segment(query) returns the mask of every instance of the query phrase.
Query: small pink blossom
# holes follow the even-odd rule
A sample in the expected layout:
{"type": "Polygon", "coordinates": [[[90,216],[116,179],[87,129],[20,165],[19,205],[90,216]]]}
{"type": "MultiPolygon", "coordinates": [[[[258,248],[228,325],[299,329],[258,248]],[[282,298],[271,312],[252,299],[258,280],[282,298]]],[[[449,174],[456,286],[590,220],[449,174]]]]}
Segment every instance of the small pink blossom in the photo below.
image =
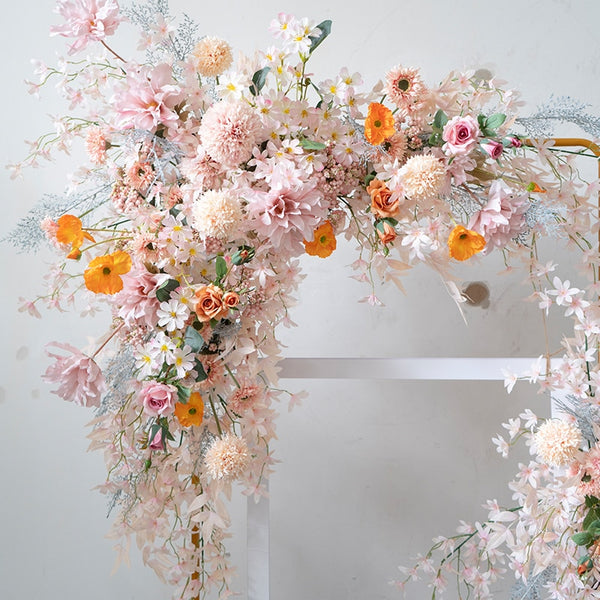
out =
{"type": "Polygon", "coordinates": [[[58,354],[46,353],[56,361],[47,368],[43,378],[46,382],[59,384],[58,389],[51,391],[65,400],[71,401],[81,406],[99,406],[102,394],[107,387],[101,370],[92,358],[85,355],[69,344],[55,342],[47,345],[53,346],[73,354],[64,356],[58,354]]]}
{"type": "Polygon", "coordinates": [[[76,38],[69,48],[69,54],[73,54],[85,48],[90,42],[103,40],[107,37],[114,34],[119,24],[123,20],[119,13],[119,4],[114,0],[59,0],[55,11],[67,21],[62,25],[50,27],[51,35],[76,38]]]}
{"type": "Polygon", "coordinates": [[[174,411],[176,398],[177,394],[177,390],[174,386],[153,381],[144,386],[140,394],[140,399],[146,413],[150,416],[161,416],[170,414],[174,411]]]}

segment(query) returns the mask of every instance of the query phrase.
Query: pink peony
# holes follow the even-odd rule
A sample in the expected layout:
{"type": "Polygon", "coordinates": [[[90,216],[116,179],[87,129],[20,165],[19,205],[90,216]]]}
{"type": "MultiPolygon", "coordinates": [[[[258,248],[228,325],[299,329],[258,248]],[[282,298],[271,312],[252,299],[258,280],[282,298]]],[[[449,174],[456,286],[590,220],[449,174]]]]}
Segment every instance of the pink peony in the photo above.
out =
{"type": "Polygon", "coordinates": [[[477,121],[473,117],[469,116],[462,117],[457,116],[448,121],[443,130],[442,139],[446,142],[442,149],[448,154],[464,154],[470,152],[476,144],[477,138],[480,134],[480,130],[477,121]]]}
{"type": "Polygon", "coordinates": [[[177,394],[177,390],[174,386],[153,381],[146,384],[140,392],[140,399],[146,414],[150,416],[159,416],[171,414],[174,411],[177,394]]]}
{"type": "Polygon", "coordinates": [[[59,0],[55,11],[63,17],[66,21],[63,25],[50,27],[51,35],[58,35],[76,38],[69,48],[69,54],[73,54],[85,48],[91,41],[101,41],[115,32],[122,18],[119,14],[119,4],[114,0],[59,0]]]}
{"type": "Polygon", "coordinates": [[[515,237],[524,230],[526,225],[524,216],[527,206],[527,194],[515,196],[499,181],[494,181],[490,186],[488,203],[484,208],[476,213],[469,221],[468,229],[475,231],[486,239],[486,248],[484,252],[488,252],[495,247],[504,247],[515,237]]]}
{"type": "Polygon", "coordinates": [[[491,140],[482,143],[481,144],[482,149],[492,158],[496,160],[499,159],[503,152],[503,145],[499,142],[491,140]]]}
{"type": "Polygon", "coordinates": [[[252,157],[252,151],[255,145],[260,139],[262,128],[258,115],[246,104],[242,102],[231,102],[221,101],[211,106],[203,116],[199,132],[202,144],[209,156],[214,160],[229,168],[234,168],[252,157]]]}
{"type": "Polygon", "coordinates": [[[69,357],[47,352],[48,355],[56,361],[48,367],[43,377],[46,382],[59,384],[58,389],[51,391],[65,400],[71,401],[81,406],[99,406],[102,394],[107,387],[101,370],[92,358],[85,355],[69,344],[55,342],[47,346],[53,346],[72,353],[69,357]]]}
{"type": "Polygon", "coordinates": [[[125,128],[136,128],[154,131],[160,124],[171,128],[179,122],[179,116],[175,110],[176,106],[184,101],[183,92],[173,79],[171,66],[167,64],[161,64],[153,68],[142,66],[137,71],[129,72],[122,88],[114,100],[113,104],[115,111],[119,117],[117,126],[125,128]]]}
{"type": "Polygon", "coordinates": [[[312,239],[314,230],[320,221],[326,217],[328,207],[322,202],[323,196],[314,183],[308,183],[303,187],[296,189],[281,187],[273,188],[267,192],[256,190],[246,196],[250,201],[247,207],[247,211],[257,232],[266,239],[276,248],[283,246],[298,254],[302,253],[304,249],[301,243],[303,239],[312,239]]]}
{"type": "Polygon", "coordinates": [[[156,297],[156,290],[168,276],[164,275],[155,275],[148,272],[144,266],[134,263],[133,268],[126,274],[122,276],[123,282],[123,289],[116,298],[116,304],[119,308],[117,313],[125,322],[128,327],[144,324],[149,327],[154,327],[158,321],[157,312],[160,303],[156,297]]]}

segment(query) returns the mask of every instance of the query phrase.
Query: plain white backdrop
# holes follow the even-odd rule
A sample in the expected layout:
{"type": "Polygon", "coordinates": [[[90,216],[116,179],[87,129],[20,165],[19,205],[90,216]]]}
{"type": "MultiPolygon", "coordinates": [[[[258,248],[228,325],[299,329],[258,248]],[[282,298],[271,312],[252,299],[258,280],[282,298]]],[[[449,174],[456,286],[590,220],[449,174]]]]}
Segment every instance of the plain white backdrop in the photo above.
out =
{"type": "MultiPolygon", "coordinates": [[[[292,390],[306,389],[311,396],[290,414],[282,404],[276,453],[281,462],[272,481],[272,599],[277,600],[389,600],[402,597],[387,581],[399,575],[395,567],[428,548],[432,535],[452,532],[459,519],[482,518],[481,503],[488,497],[510,502],[505,483],[517,466],[498,457],[490,441],[502,421],[526,407],[547,415],[549,401],[524,383],[508,397],[499,383],[283,381],[292,390]]],[[[42,291],[51,254],[17,255],[6,243],[0,247],[2,259],[0,373],[0,531],[0,596],[3,600],[166,599],[170,593],[142,563],[132,547],[132,567],[111,576],[114,541],[103,538],[108,528],[105,499],[91,488],[104,480],[102,456],[86,454],[85,424],[93,414],[57,399],[39,379],[47,364],[43,349],[50,340],[69,341],[81,347],[108,325],[108,315],[89,322],[72,315],[48,313],[39,321],[17,312],[17,296],[33,297],[42,291]]],[[[203,33],[225,37],[237,51],[251,52],[271,44],[268,23],[281,10],[317,20],[332,19],[333,33],[314,58],[313,71],[319,80],[334,76],[342,65],[361,72],[370,86],[395,64],[421,67],[424,79],[435,84],[450,70],[486,67],[523,93],[525,115],[552,95],[568,95],[600,107],[599,42],[600,5],[594,0],[552,0],[491,2],[446,0],[347,2],[186,2],[172,1],[173,14],[184,10],[199,22],[203,33]]],[[[406,296],[391,288],[380,294],[386,306],[378,309],[356,302],[369,291],[348,277],[353,254],[350,246],[340,248],[329,260],[304,260],[308,275],[300,291],[300,303],[291,315],[299,327],[281,332],[289,356],[537,356],[544,351],[541,321],[536,307],[521,300],[529,293],[518,275],[497,277],[503,262],[494,255],[464,271],[465,279],[487,281],[493,293],[489,309],[468,309],[466,327],[436,275],[421,269],[407,275],[406,296]]],[[[50,1],[11,3],[3,8],[3,73],[1,163],[17,162],[26,152],[24,141],[52,129],[51,115],[65,111],[50,85],[39,101],[28,95],[22,79],[32,78],[31,57],[53,62],[64,41],[48,37],[48,27],[57,21],[50,1]]],[[[1,176],[3,211],[0,238],[46,193],[61,193],[81,151],[75,148],[74,158],[65,157],[14,182],[3,169],[1,176]]],[[[244,595],[245,557],[244,499],[233,500],[232,559],[240,571],[236,589],[244,595]]],[[[134,41],[116,38],[116,49],[126,54],[134,49],[134,41]]],[[[407,598],[426,598],[427,591],[417,587],[408,590],[407,598]]],[[[549,259],[563,256],[550,245],[549,259]]],[[[508,598],[507,586],[494,597],[508,598]]]]}

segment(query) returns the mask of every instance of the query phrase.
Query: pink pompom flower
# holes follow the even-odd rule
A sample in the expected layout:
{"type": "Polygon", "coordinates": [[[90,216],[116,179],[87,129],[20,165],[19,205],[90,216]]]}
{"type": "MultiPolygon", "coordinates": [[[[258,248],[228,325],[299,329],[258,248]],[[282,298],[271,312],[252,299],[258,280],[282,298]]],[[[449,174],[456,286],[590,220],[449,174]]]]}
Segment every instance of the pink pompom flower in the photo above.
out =
{"type": "Polygon", "coordinates": [[[72,354],[65,356],[48,352],[46,353],[56,361],[48,367],[43,377],[46,382],[59,384],[58,389],[51,391],[65,400],[70,401],[81,406],[99,406],[102,395],[106,388],[104,377],[101,370],[92,358],[85,355],[69,344],[55,342],[47,345],[53,346],[72,354]]]}

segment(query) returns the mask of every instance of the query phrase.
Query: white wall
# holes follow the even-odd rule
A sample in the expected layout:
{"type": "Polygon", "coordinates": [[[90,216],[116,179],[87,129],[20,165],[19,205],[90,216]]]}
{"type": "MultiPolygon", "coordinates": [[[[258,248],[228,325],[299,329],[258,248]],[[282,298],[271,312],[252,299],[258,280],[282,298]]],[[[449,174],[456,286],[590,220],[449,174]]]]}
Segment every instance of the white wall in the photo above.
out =
{"type": "MultiPolygon", "coordinates": [[[[291,414],[282,405],[277,453],[282,462],[272,480],[272,587],[274,600],[390,599],[400,597],[386,582],[396,576],[395,567],[426,548],[433,534],[452,531],[458,519],[482,517],[479,506],[488,496],[508,500],[504,483],[515,466],[499,459],[489,441],[503,420],[527,406],[544,413],[547,401],[525,385],[507,398],[500,383],[309,382],[289,382],[290,387],[309,389],[310,398],[291,414]]],[[[0,385],[1,493],[0,500],[0,599],[164,599],[169,593],[139,561],[110,578],[113,542],[102,538],[107,529],[104,498],[90,489],[105,478],[101,456],[86,454],[85,425],[92,415],[51,395],[39,378],[46,365],[42,346],[54,339],[86,344],[85,332],[100,333],[103,319],[93,325],[65,315],[45,314],[41,322],[16,313],[16,298],[41,292],[48,256],[15,255],[9,245],[0,247],[3,270],[1,305],[0,385]]],[[[600,91],[598,29],[600,6],[595,0],[552,0],[491,2],[447,0],[411,2],[371,0],[362,4],[340,1],[199,3],[172,1],[173,13],[185,9],[201,23],[205,33],[224,37],[246,53],[269,43],[268,22],[280,10],[334,21],[333,35],[316,55],[313,70],[325,78],[344,65],[361,72],[370,84],[397,63],[421,67],[426,80],[436,83],[450,69],[486,66],[520,90],[531,109],[554,93],[596,103],[600,91]]],[[[471,309],[467,328],[434,274],[421,270],[407,276],[407,297],[390,288],[381,294],[386,306],[378,310],[354,302],[368,292],[348,277],[352,248],[342,248],[326,261],[305,260],[310,273],[301,290],[301,303],[292,316],[300,327],[282,333],[290,356],[533,356],[544,352],[540,319],[535,308],[518,300],[528,292],[517,277],[495,277],[501,266],[498,255],[483,262],[465,277],[489,281],[493,300],[489,310],[471,309]]],[[[31,77],[30,56],[50,61],[62,42],[47,37],[48,26],[58,21],[48,2],[12,3],[3,9],[3,71],[1,163],[14,162],[26,153],[22,139],[32,139],[51,126],[45,114],[61,111],[49,87],[40,103],[27,95],[21,79],[31,77]]],[[[60,192],[71,165],[68,158],[15,182],[1,174],[4,213],[0,237],[46,192],[60,192]]],[[[244,543],[243,502],[237,500],[233,509],[238,518],[231,547],[233,560],[240,568],[239,591],[244,591],[244,543]]],[[[407,598],[426,597],[415,588],[407,598]]]]}

